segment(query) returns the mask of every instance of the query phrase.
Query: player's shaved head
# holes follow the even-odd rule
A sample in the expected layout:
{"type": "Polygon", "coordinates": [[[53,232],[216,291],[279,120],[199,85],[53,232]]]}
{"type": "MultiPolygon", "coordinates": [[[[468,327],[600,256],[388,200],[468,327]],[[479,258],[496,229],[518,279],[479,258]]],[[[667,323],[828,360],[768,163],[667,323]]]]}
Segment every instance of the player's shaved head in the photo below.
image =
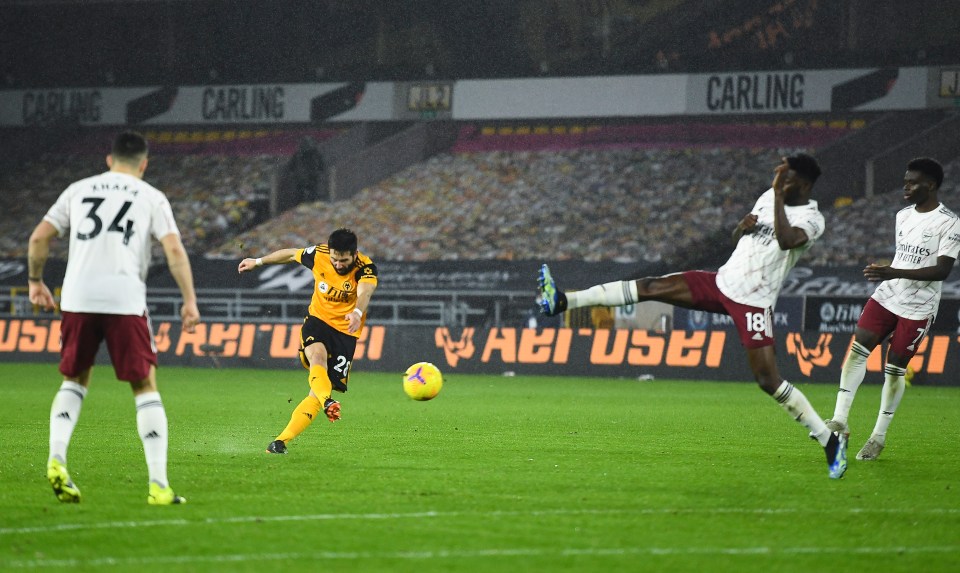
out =
{"type": "Polygon", "coordinates": [[[137,164],[148,155],[148,145],[146,140],[141,134],[131,131],[127,131],[120,134],[114,139],[111,154],[114,160],[130,164],[137,164]]]}

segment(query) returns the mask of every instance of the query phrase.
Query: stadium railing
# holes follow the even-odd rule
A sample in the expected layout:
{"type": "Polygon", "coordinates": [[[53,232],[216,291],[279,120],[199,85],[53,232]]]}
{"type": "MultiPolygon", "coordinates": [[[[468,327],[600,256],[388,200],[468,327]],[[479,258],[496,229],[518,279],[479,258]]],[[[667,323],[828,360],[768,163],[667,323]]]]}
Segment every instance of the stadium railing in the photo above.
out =
{"type": "MultiPolygon", "coordinates": [[[[469,326],[480,323],[495,326],[522,321],[523,315],[532,305],[531,293],[527,291],[513,292],[501,292],[440,290],[427,293],[420,291],[391,290],[374,296],[367,310],[369,323],[386,325],[469,326]]],[[[197,289],[198,305],[204,321],[211,322],[224,321],[258,323],[301,323],[310,302],[309,294],[301,292],[270,292],[242,289],[197,289]]],[[[152,321],[180,321],[179,310],[182,301],[178,289],[154,289],[148,292],[147,303],[152,321]]],[[[51,313],[41,313],[35,310],[27,297],[26,289],[15,289],[8,293],[0,294],[0,318],[52,317],[51,313]]]]}

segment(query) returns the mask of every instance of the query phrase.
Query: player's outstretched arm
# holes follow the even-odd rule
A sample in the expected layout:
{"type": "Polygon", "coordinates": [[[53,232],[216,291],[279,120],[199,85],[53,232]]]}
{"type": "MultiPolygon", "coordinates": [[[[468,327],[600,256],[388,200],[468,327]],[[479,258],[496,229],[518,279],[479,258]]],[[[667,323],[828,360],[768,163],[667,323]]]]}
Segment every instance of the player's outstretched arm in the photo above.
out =
{"type": "Polygon", "coordinates": [[[296,256],[300,249],[294,248],[288,248],[275,251],[263,257],[257,258],[245,258],[239,263],[238,268],[239,273],[247,272],[252,270],[259,266],[267,264],[286,264],[296,262],[296,256]]]}
{"type": "Polygon", "coordinates": [[[782,196],[787,173],[790,169],[788,160],[785,156],[781,158],[781,163],[774,168],[774,178],[770,186],[774,189],[775,195],[782,196]]]}

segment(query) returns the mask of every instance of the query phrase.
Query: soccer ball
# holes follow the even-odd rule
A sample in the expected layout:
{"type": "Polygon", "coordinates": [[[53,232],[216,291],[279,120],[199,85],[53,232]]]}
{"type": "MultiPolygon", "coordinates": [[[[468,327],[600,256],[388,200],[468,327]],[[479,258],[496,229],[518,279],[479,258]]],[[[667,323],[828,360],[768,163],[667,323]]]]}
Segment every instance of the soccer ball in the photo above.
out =
{"type": "Polygon", "coordinates": [[[423,401],[429,400],[435,397],[441,390],[443,383],[443,376],[439,369],[434,365],[428,362],[419,362],[410,366],[403,375],[403,388],[405,393],[414,400],[423,401]]]}

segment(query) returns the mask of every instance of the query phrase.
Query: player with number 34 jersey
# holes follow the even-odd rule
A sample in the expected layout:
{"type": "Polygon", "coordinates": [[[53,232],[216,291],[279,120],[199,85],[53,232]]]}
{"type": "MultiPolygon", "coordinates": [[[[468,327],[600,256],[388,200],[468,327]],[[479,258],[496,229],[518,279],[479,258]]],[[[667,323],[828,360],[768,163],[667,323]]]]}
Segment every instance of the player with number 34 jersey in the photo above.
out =
{"type": "Polygon", "coordinates": [[[158,240],[169,234],[180,234],[169,202],[163,193],[144,181],[128,174],[110,171],[72,183],[61,195],[43,219],[53,225],[61,236],[69,232],[69,262],[63,284],[61,305],[62,311],[138,315],[146,310],[146,278],[150,260],[151,236],[158,240]]]}
{"type": "Polygon", "coordinates": [[[129,382],[135,398],[138,432],[141,438],[148,467],[148,503],[152,505],[182,504],[186,499],[174,493],[167,479],[168,422],[156,381],[157,350],[147,310],[145,281],[151,257],[151,237],[162,246],[168,269],[184,297],[180,312],[184,332],[193,332],[200,319],[189,256],[184,247],[169,203],[163,193],[143,181],[149,154],[147,139],[137,132],[123,132],[116,137],[106,161],[110,171],[75,182],[65,189],[31,234],[28,247],[28,282],[30,302],[51,311],[57,304],[42,274],[54,237],[69,237],[67,268],[62,290],[60,330],[60,370],[64,379],[51,407],[47,478],[60,502],[79,502],[82,495],[66,469],[67,450],[89,386],[98,351],[105,342],[118,380],[129,382]]]}

